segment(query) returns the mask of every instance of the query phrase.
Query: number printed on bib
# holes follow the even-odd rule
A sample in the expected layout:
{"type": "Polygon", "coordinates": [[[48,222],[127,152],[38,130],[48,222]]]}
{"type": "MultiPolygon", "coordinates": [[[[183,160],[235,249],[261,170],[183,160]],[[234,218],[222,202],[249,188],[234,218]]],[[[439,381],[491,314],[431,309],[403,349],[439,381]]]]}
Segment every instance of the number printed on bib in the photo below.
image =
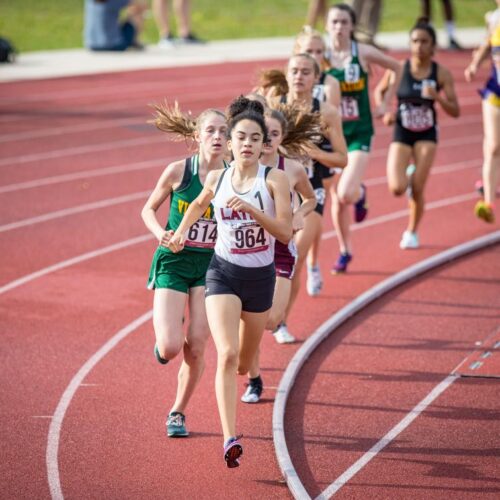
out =
{"type": "Polygon", "coordinates": [[[200,219],[192,225],[188,231],[185,243],[185,247],[206,248],[213,249],[215,245],[217,237],[217,226],[215,221],[208,219],[200,219]]]}
{"type": "Polygon", "coordinates": [[[232,254],[240,254],[255,253],[265,251],[269,248],[269,242],[267,238],[267,234],[262,227],[254,223],[251,225],[239,225],[231,230],[232,236],[232,246],[230,250],[232,254]]]}
{"type": "Polygon", "coordinates": [[[434,124],[434,120],[432,110],[430,107],[424,105],[420,106],[414,106],[410,104],[402,104],[400,108],[402,126],[407,129],[414,132],[421,132],[432,128],[434,124]]]}
{"type": "Polygon", "coordinates": [[[347,121],[359,120],[359,113],[358,102],[356,98],[348,96],[343,96],[340,102],[340,112],[342,116],[342,120],[347,121]]]}
{"type": "Polygon", "coordinates": [[[357,64],[348,64],[345,68],[344,73],[345,77],[345,81],[349,83],[355,83],[359,81],[360,77],[360,66],[357,64]]]}
{"type": "Polygon", "coordinates": [[[343,121],[353,121],[359,119],[359,109],[357,99],[353,97],[349,96],[343,96],[341,100],[341,113],[343,121]]]}

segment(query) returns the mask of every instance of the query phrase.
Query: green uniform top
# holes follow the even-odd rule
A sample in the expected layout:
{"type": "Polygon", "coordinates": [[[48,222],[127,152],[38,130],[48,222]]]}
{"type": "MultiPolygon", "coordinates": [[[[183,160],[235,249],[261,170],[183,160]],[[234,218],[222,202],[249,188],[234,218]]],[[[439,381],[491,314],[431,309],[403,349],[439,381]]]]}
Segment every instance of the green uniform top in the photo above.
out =
{"type": "MultiPolygon", "coordinates": [[[[182,181],[179,187],[171,192],[170,212],[165,230],[171,230],[175,231],[179,226],[186,211],[193,200],[199,195],[203,188],[202,184],[199,177],[199,154],[186,159],[184,173],[182,181]]],[[[185,247],[183,251],[187,250],[206,253],[213,252],[217,236],[217,228],[214,216],[214,210],[211,204],[199,220],[192,225],[186,234],[185,247]]]]}
{"type": "Polygon", "coordinates": [[[341,96],[341,111],[343,126],[343,131],[349,145],[349,139],[355,137],[359,134],[368,134],[373,135],[374,130],[373,128],[368,89],[368,74],[363,68],[360,63],[358,55],[358,47],[356,41],[351,41],[351,62],[343,68],[332,68],[326,73],[330,74],[338,80],[340,84],[341,96]]]}

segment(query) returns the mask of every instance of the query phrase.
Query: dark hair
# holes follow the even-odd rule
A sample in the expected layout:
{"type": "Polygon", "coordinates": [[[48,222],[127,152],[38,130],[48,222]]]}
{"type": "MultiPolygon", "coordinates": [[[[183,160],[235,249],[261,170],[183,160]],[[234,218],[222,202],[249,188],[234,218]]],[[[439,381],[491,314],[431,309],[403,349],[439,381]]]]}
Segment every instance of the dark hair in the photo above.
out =
{"type": "MultiPolygon", "coordinates": [[[[356,14],[352,7],[348,4],[344,3],[339,3],[331,6],[330,9],[331,10],[335,9],[343,11],[348,13],[351,19],[351,20],[353,27],[353,29],[356,25],[357,21],[356,14]]],[[[354,28],[353,30],[351,34],[351,39],[355,40],[354,34],[354,28]]]]}
{"type": "Polygon", "coordinates": [[[414,26],[410,29],[410,35],[416,30],[422,30],[427,32],[431,38],[433,47],[437,45],[437,38],[436,33],[433,27],[430,23],[429,18],[425,17],[419,17],[416,22],[414,26]]]}
{"type": "Polygon", "coordinates": [[[227,111],[228,125],[228,134],[230,135],[234,127],[242,120],[249,120],[253,121],[259,125],[263,134],[263,142],[268,142],[268,131],[264,117],[264,106],[258,101],[249,99],[241,95],[231,103],[227,111]]]}

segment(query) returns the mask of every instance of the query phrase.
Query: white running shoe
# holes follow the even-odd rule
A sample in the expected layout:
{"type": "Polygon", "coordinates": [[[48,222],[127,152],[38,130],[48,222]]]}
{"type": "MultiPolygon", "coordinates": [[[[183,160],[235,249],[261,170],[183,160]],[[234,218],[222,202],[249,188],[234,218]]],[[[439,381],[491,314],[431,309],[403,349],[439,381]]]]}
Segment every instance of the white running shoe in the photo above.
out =
{"type": "Polygon", "coordinates": [[[290,343],[294,343],[296,340],[294,336],[289,332],[285,323],[281,323],[278,327],[273,333],[273,335],[276,341],[280,344],[290,343]]]}
{"type": "Polygon", "coordinates": [[[408,231],[404,231],[400,243],[400,248],[403,249],[415,249],[419,248],[419,239],[417,233],[408,231]]]}
{"type": "Polygon", "coordinates": [[[263,387],[262,384],[257,384],[253,385],[249,383],[245,392],[241,397],[241,401],[247,403],[254,404],[259,402],[261,395],[263,391],[263,387]]]}
{"type": "Polygon", "coordinates": [[[158,43],[158,47],[161,49],[166,50],[170,50],[175,48],[176,44],[175,45],[175,40],[172,36],[168,36],[168,37],[161,38],[158,43]]]}
{"type": "Polygon", "coordinates": [[[307,292],[310,296],[315,296],[319,294],[322,288],[323,281],[320,270],[318,265],[314,267],[307,266],[307,280],[306,284],[307,292]]]}

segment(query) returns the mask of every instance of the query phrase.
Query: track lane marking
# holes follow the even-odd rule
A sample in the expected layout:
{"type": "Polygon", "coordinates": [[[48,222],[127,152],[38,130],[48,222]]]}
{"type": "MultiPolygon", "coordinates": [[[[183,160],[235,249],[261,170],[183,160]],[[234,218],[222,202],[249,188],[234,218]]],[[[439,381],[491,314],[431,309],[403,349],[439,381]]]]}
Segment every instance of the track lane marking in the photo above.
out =
{"type": "MultiPolygon", "coordinates": [[[[288,396],[301,369],[309,357],[322,342],[336,329],[364,308],[395,288],[428,271],[450,261],[486,247],[500,242],[500,230],[461,244],[434,255],[409,267],[378,283],[360,295],[333,315],[316,330],[302,345],[296,352],[287,366],[278,386],[273,409],[273,439],[277,460],[281,471],[294,498],[302,500],[310,500],[311,498],[301,481],[293,465],[286,442],[284,428],[284,418],[288,396]]],[[[349,478],[341,474],[318,498],[330,498],[325,493],[340,485],[338,489],[350,479],[354,470],[358,471],[362,468],[354,468],[357,462],[343,474],[350,472],[349,478]],[[338,485],[333,486],[342,478],[338,485]]],[[[373,451],[374,446],[363,457],[373,451]]],[[[382,444],[380,439],[378,445],[382,444]]]]}
{"type": "MultiPolygon", "coordinates": [[[[120,165],[90,170],[76,172],[71,174],[65,174],[40,178],[32,181],[28,181],[0,186],[0,193],[12,192],[40,187],[82,179],[125,173],[132,171],[169,165],[167,164],[178,158],[178,156],[168,156],[160,158],[128,164],[124,166],[120,165]]],[[[431,171],[431,175],[457,171],[475,167],[479,167],[477,160],[467,160],[434,167],[431,171]]],[[[385,175],[379,177],[367,178],[364,182],[367,186],[378,185],[387,182],[387,178],[385,175]]]]}
{"type": "Polygon", "coordinates": [[[178,158],[178,156],[170,156],[157,159],[132,163],[125,166],[122,165],[77,172],[70,174],[64,174],[41,178],[31,181],[27,181],[8,185],[0,186],[0,193],[14,192],[29,189],[35,188],[82,179],[125,173],[133,171],[164,166],[178,158]]]}
{"type": "MultiPolygon", "coordinates": [[[[110,252],[124,248],[153,238],[152,234],[148,233],[147,234],[111,245],[98,250],[89,252],[73,258],[63,261],[17,279],[0,287],[0,295],[2,294],[50,273],[110,252]]],[[[369,227],[408,216],[408,209],[404,209],[399,211],[377,217],[352,226],[350,231],[357,231],[369,227]]],[[[431,210],[471,200],[477,198],[476,193],[470,193],[428,203],[425,210],[431,210]]],[[[331,230],[322,234],[322,241],[336,236],[336,230],[331,230]]]]}
{"type": "Polygon", "coordinates": [[[117,205],[146,198],[151,192],[149,190],[134,193],[114,198],[99,201],[70,208],[64,209],[17,221],[0,226],[0,233],[9,231],[36,224],[85,212],[117,205]]]}
{"type": "Polygon", "coordinates": [[[48,480],[51,497],[55,500],[63,500],[63,495],[60,480],[60,476],[58,464],[58,457],[61,428],[65,415],[73,397],[85,378],[100,361],[122,340],[152,318],[152,310],[150,310],[127,325],[110,338],[100,349],[93,354],[74,376],[65,390],[57,406],[49,428],[46,453],[46,463],[48,480]]]}
{"type": "MultiPolygon", "coordinates": [[[[63,126],[41,129],[37,129],[19,132],[4,134],[0,137],[0,143],[5,142],[11,142],[45,137],[67,135],[81,132],[125,126],[130,125],[146,125],[143,117],[138,116],[133,118],[125,118],[104,120],[76,125],[63,126]]],[[[482,114],[470,114],[458,120],[450,119],[442,120],[440,123],[441,130],[447,128],[456,127],[473,123],[482,123],[482,114]]],[[[377,130],[376,137],[384,136],[392,134],[392,127],[383,126],[377,130]]],[[[154,125],[150,124],[153,130],[154,125]]]]}
{"type": "Polygon", "coordinates": [[[91,259],[97,257],[141,243],[148,241],[154,238],[152,234],[148,233],[147,234],[129,239],[104,247],[100,249],[85,253],[75,257],[62,261],[29,274],[10,282],[0,288],[0,295],[14,289],[19,287],[36,279],[51,273],[91,259]]]}
{"type": "Polygon", "coordinates": [[[370,462],[381,451],[388,445],[402,432],[437,398],[461,376],[452,373],[444,379],[397,424],[368,451],[319,495],[314,500],[327,500],[336,494],[347,482],[370,462]]]}

